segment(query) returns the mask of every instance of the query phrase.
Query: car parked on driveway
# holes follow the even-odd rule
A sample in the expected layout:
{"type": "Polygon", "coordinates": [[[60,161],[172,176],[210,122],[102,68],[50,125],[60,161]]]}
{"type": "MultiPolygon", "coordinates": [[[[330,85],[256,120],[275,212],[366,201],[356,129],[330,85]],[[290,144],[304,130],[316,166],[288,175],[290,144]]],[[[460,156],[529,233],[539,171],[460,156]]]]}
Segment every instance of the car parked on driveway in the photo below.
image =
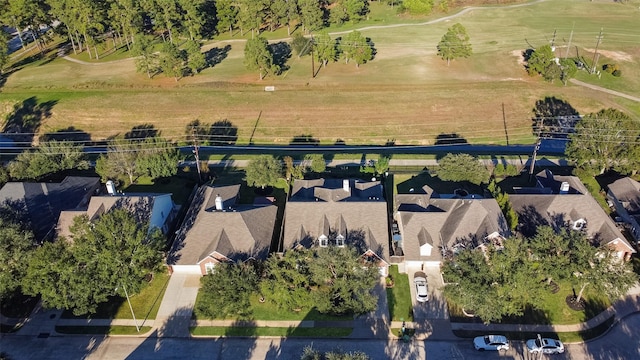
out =
{"type": "Polygon", "coordinates": [[[531,339],[526,341],[526,345],[530,353],[537,353],[541,352],[545,354],[559,354],[564,353],[565,349],[563,343],[559,340],[548,338],[540,338],[536,339],[531,339]]]}
{"type": "Polygon", "coordinates": [[[427,283],[426,276],[423,272],[416,272],[414,275],[414,283],[416,291],[416,300],[419,302],[424,302],[428,301],[428,287],[427,283]]]}
{"type": "Polygon", "coordinates": [[[497,351],[509,349],[509,343],[508,339],[504,336],[500,335],[486,335],[474,338],[474,345],[475,349],[480,351],[489,350],[497,351]]]}

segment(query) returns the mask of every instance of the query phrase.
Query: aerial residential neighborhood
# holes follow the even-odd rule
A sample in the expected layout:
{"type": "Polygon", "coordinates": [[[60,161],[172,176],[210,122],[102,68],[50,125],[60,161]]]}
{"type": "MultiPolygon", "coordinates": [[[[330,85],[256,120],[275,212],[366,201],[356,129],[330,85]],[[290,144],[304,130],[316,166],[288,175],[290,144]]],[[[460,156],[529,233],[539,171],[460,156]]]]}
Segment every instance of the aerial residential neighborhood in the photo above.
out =
{"type": "Polygon", "coordinates": [[[358,359],[640,359],[636,330],[640,324],[640,0],[144,0],[8,0],[0,6],[0,359],[358,359]]]}

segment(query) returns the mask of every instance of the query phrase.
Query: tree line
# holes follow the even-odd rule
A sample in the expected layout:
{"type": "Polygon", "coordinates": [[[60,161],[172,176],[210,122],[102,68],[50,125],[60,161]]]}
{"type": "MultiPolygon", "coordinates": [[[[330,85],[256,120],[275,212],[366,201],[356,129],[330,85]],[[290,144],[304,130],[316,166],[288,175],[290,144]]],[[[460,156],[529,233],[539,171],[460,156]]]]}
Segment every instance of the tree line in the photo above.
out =
{"type": "Polygon", "coordinates": [[[527,308],[539,309],[543,304],[544,292],[550,291],[549,286],[552,282],[569,281],[578,291],[570,300],[579,305],[583,300],[584,291],[588,288],[613,300],[625,294],[638,279],[630,264],[616,258],[613,250],[605,247],[597,247],[588,240],[584,232],[564,229],[558,231],[549,226],[537,228],[537,233],[530,238],[515,237],[507,239],[501,244],[491,244],[482,250],[468,248],[448,257],[444,263],[442,270],[446,282],[445,293],[450,300],[467,311],[471,311],[485,322],[498,321],[506,316],[521,316],[527,308]]]}

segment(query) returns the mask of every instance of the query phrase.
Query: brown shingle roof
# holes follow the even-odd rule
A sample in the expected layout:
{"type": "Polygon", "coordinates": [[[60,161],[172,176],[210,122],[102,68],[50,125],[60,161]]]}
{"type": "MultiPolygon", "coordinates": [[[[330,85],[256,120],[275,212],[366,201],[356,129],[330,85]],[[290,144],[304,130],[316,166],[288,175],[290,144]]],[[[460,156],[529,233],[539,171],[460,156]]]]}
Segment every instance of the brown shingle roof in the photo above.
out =
{"type": "Polygon", "coordinates": [[[608,186],[609,190],[631,215],[640,213],[640,182],[634,180],[628,177],[625,177],[614,182],[608,186]]]}
{"type": "Polygon", "coordinates": [[[412,261],[441,261],[443,246],[450,248],[458,241],[481,241],[488,235],[495,233],[505,236],[509,236],[509,232],[503,215],[495,199],[430,199],[427,206],[408,203],[406,201],[419,200],[425,200],[409,196],[398,196],[398,201],[401,201],[396,218],[399,223],[405,260],[412,261]],[[420,256],[420,246],[428,243],[433,246],[431,256],[420,256]]]}
{"type": "Polygon", "coordinates": [[[334,179],[319,179],[315,180],[295,180],[291,197],[287,204],[285,211],[284,250],[290,249],[300,245],[307,247],[312,246],[322,234],[329,236],[330,234],[347,233],[346,244],[356,246],[364,253],[367,249],[373,250],[378,256],[387,261],[389,256],[388,245],[388,226],[387,205],[382,195],[382,187],[380,182],[368,182],[350,179],[348,192],[343,190],[343,181],[334,179]]]}
{"type": "Polygon", "coordinates": [[[551,225],[556,227],[571,226],[578,220],[582,219],[586,221],[586,228],[587,236],[598,240],[602,246],[617,239],[622,241],[632,249],[622,234],[617,228],[610,217],[606,214],[592,196],[588,194],[510,194],[510,200],[514,209],[518,213],[524,235],[529,236],[534,235],[536,226],[545,225],[551,225]]]}
{"type": "Polygon", "coordinates": [[[206,185],[199,189],[192,204],[189,209],[182,226],[172,248],[169,263],[179,265],[194,265],[216,252],[232,260],[245,260],[251,257],[263,259],[267,257],[274,229],[277,211],[277,207],[273,205],[259,206],[240,204],[236,204],[232,210],[215,211],[215,206],[211,207],[216,195],[220,194],[223,199],[233,199],[240,185],[217,187],[206,185]]]}

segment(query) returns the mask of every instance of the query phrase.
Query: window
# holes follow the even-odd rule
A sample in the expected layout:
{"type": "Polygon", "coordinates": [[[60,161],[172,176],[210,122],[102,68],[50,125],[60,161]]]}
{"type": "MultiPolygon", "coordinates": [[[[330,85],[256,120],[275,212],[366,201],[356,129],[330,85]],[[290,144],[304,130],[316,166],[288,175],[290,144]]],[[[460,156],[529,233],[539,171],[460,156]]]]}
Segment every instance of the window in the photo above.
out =
{"type": "Polygon", "coordinates": [[[343,235],[338,235],[336,239],[336,245],[339,247],[344,247],[345,245],[345,239],[343,235]]]}
{"type": "Polygon", "coordinates": [[[319,243],[320,247],[327,247],[328,245],[328,239],[326,235],[321,235],[319,238],[319,243]]]}
{"type": "Polygon", "coordinates": [[[205,269],[207,274],[213,274],[215,271],[215,264],[212,262],[210,262],[205,264],[205,269]]]}

